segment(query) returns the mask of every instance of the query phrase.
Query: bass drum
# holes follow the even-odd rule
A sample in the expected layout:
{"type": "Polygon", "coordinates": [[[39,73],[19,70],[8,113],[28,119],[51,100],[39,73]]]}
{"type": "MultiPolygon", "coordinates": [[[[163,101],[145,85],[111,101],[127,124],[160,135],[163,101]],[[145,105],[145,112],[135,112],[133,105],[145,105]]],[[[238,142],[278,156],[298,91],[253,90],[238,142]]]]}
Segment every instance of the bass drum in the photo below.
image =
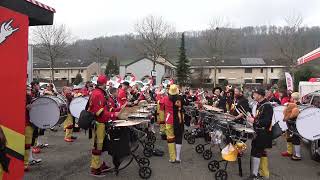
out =
{"type": "Polygon", "coordinates": [[[273,114],[272,124],[274,125],[277,122],[279,122],[279,126],[280,126],[283,132],[287,130],[288,128],[286,122],[283,121],[284,117],[283,111],[284,113],[285,106],[277,106],[273,108],[274,113],[273,114]]]}
{"type": "Polygon", "coordinates": [[[77,97],[72,100],[70,104],[70,111],[73,117],[77,118],[77,120],[80,116],[81,111],[84,110],[85,110],[85,108],[89,99],[89,97],[87,96],[85,97],[77,97]]]}
{"type": "Polygon", "coordinates": [[[54,96],[44,96],[39,98],[38,98],[32,102],[30,112],[29,111],[30,117],[30,122],[34,124],[36,126],[41,129],[45,129],[50,128],[56,125],[57,124],[61,124],[65,120],[68,111],[66,102],[62,99],[58,97],[54,96]]]}
{"type": "Polygon", "coordinates": [[[320,139],[320,123],[319,119],[320,115],[320,109],[315,107],[310,107],[302,110],[298,116],[296,122],[296,127],[299,134],[304,138],[312,141],[320,139]]]}

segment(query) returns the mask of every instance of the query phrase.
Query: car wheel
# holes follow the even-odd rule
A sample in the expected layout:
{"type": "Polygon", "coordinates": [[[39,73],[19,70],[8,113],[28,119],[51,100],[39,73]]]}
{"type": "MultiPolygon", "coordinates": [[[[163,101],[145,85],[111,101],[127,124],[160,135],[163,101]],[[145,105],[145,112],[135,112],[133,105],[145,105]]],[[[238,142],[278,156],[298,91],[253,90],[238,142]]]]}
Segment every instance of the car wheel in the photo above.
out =
{"type": "Polygon", "coordinates": [[[320,162],[320,140],[315,140],[317,141],[312,141],[310,146],[311,158],[316,161],[320,162]]]}

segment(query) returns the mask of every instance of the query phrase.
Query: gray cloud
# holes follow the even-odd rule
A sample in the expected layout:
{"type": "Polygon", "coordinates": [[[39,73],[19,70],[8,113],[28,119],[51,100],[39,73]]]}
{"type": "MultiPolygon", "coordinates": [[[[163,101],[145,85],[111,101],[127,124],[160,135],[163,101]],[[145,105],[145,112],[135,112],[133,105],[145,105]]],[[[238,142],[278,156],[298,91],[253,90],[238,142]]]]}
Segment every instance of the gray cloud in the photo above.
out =
{"type": "Polygon", "coordinates": [[[39,1],[55,8],[57,12],[55,15],[55,22],[66,24],[71,30],[74,36],[78,38],[90,39],[98,36],[102,36],[129,33],[134,31],[133,26],[138,19],[150,14],[161,16],[167,21],[175,25],[177,31],[195,30],[199,30],[207,28],[212,18],[219,17],[223,17],[231,22],[236,27],[263,25],[284,25],[284,17],[293,14],[301,14],[304,19],[304,24],[309,26],[320,25],[320,0],[309,0],[307,1],[299,0],[209,0],[118,0],[40,0],[39,1]]]}

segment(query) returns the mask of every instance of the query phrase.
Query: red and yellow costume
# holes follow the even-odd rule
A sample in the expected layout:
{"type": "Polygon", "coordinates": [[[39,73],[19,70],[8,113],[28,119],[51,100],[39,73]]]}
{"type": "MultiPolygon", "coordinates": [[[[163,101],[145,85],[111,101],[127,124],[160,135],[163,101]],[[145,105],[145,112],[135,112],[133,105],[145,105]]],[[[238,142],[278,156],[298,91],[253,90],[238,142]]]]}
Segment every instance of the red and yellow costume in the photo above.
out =
{"type": "Polygon", "coordinates": [[[118,103],[114,98],[110,96],[108,99],[108,103],[107,101],[108,104],[109,112],[119,112],[121,109],[118,103]]]}
{"type": "Polygon", "coordinates": [[[118,102],[120,107],[127,103],[128,99],[127,98],[127,91],[125,89],[121,88],[120,90],[119,88],[118,97],[118,102]]]}
{"type": "Polygon", "coordinates": [[[176,160],[175,141],[174,129],[173,120],[173,103],[169,98],[169,96],[165,96],[163,99],[162,110],[164,110],[164,115],[166,131],[167,140],[168,146],[169,156],[169,160],[170,162],[174,162],[176,160]]]}
{"type": "Polygon", "coordinates": [[[103,89],[97,87],[97,88],[93,90],[89,100],[89,106],[88,111],[95,114],[96,118],[96,122],[94,130],[94,136],[93,134],[94,140],[94,148],[92,149],[92,153],[91,166],[92,170],[101,170],[102,168],[105,164],[102,162],[100,157],[102,152],[104,137],[105,139],[105,123],[112,120],[115,120],[115,113],[113,112],[109,112],[109,110],[107,106],[106,93],[103,89]]]}
{"type": "Polygon", "coordinates": [[[33,128],[31,125],[30,120],[29,111],[26,107],[26,113],[25,117],[26,121],[25,131],[25,147],[24,162],[24,166],[25,170],[28,170],[29,168],[29,161],[30,153],[31,153],[30,149],[32,146],[32,141],[34,129],[33,128]]]}
{"type": "MultiPolygon", "coordinates": [[[[71,114],[70,110],[68,110],[67,118],[66,116],[66,118],[64,122],[65,138],[63,139],[67,142],[73,142],[72,138],[73,128],[73,118],[71,114]]],[[[72,100],[72,94],[70,93],[71,94],[66,94],[65,97],[67,101],[67,103],[68,109],[69,109],[69,107],[72,100]]]]}
{"type": "Polygon", "coordinates": [[[157,95],[157,117],[158,123],[160,126],[160,132],[161,136],[165,136],[166,135],[166,131],[164,130],[166,130],[165,115],[164,108],[164,104],[163,99],[164,101],[164,96],[160,95],[157,95]]]}

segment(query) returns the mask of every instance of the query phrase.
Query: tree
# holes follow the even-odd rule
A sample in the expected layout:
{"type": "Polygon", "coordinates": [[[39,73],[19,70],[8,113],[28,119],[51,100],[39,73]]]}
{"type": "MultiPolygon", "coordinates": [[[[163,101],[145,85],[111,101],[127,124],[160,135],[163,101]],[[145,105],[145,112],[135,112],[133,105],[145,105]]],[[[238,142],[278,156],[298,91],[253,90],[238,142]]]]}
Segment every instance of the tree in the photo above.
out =
{"type": "Polygon", "coordinates": [[[73,83],[75,85],[79,85],[82,81],[83,83],[83,79],[80,73],[79,72],[76,76],[76,77],[73,83]]]}
{"type": "Polygon", "coordinates": [[[68,45],[68,43],[71,39],[71,34],[66,28],[64,25],[54,25],[52,26],[40,26],[35,28],[32,34],[33,36],[33,40],[35,44],[34,49],[35,47],[35,56],[45,61],[48,61],[50,65],[51,71],[51,79],[54,84],[54,73],[55,63],[57,59],[62,58],[66,55],[66,49],[68,45]]]}
{"type": "Polygon", "coordinates": [[[185,38],[184,33],[182,33],[180,49],[179,50],[179,59],[177,69],[177,80],[179,84],[180,85],[184,86],[189,82],[190,70],[189,61],[186,56],[185,42],[185,38]]]}
{"type": "MultiPolygon", "coordinates": [[[[153,64],[153,70],[155,70],[156,60],[161,56],[166,56],[165,50],[167,41],[172,33],[173,31],[173,27],[163,20],[162,17],[156,17],[151,15],[144,18],[139,22],[135,24],[135,30],[138,35],[141,44],[143,48],[143,54],[147,53],[147,54],[152,56],[153,64]]],[[[154,81],[155,83],[155,78],[154,81]]]]}
{"type": "Polygon", "coordinates": [[[214,81],[213,79],[214,86],[216,86],[217,72],[217,65],[220,60],[222,60],[226,53],[227,52],[232,49],[233,45],[235,44],[236,36],[235,29],[230,28],[230,23],[226,23],[223,19],[219,18],[215,19],[214,19],[210,25],[210,27],[208,30],[204,31],[202,37],[204,42],[203,46],[204,48],[202,49],[208,58],[209,57],[214,63],[214,81]]]}
{"type": "Polygon", "coordinates": [[[111,57],[113,58],[110,58],[106,66],[105,75],[109,76],[107,77],[112,77],[112,76],[120,74],[119,73],[119,66],[117,64],[117,58],[115,57],[111,57]]]}
{"type": "Polygon", "coordinates": [[[286,27],[280,28],[280,32],[278,32],[276,41],[277,45],[276,47],[278,47],[280,51],[280,53],[284,58],[286,62],[285,63],[290,69],[291,72],[291,67],[292,67],[297,64],[296,63],[297,59],[304,54],[303,50],[301,49],[299,45],[301,42],[300,38],[301,36],[301,24],[303,23],[303,19],[301,15],[296,14],[292,14],[292,15],[285,17],[284,19],[286,23],[286,27]]]}

